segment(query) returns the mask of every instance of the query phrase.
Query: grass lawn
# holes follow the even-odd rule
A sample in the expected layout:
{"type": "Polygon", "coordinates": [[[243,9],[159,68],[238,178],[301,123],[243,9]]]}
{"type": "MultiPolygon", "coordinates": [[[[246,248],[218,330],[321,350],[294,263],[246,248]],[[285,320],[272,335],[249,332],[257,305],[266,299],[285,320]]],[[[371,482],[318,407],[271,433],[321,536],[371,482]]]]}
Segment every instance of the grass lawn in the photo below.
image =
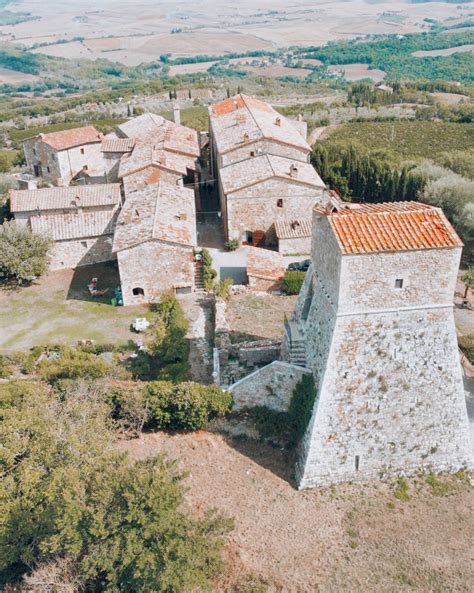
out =
{"type": "Polygon", "coordinates": [[[62,343],[73,345],[82,339],[92,339],[99,343],[121,343],[138,337],[130,329],[130,324],[135,317],[148,315],[148,309],[145,305],[128,307],[113,307],[110,303],[114,287],[119,285],[118,273],[115,264],[88,266],[74,270],[65,270],[50,273],[31,285],[17,288],[0,287],[0,352],[23,350],[38,345],[62,343]],[[94,275],[99,278],[99,288],[111,287],[111,293],[100,299],[92,299],[86,286],[94,275]]]}
{"type": "MultiPolygon", "coordinates": [[[[181,124],[199,131],[208,131],[208,109],[204,106],[193,106],[191,107],[181,109],[181,124]]],[[[172,121],[173,119],[173,115],[171,111],[167,111],[160,114],[163,115],[161,116],[172,121]]]]}
{"type": "Polygon", "coordinates": [[[474,126],[470,124],[464,124],[444,122],[406,121],[396,122],[359,122],[343,124],[336,129],[324,143],[329,147],[336,144],[345,144],[352,143],[365,151],[375,151],[380,150],[389,151],[401,160],[425,158],[434,158],[441,153],[457,150],[465,150],[474,147],[474,126]]]}

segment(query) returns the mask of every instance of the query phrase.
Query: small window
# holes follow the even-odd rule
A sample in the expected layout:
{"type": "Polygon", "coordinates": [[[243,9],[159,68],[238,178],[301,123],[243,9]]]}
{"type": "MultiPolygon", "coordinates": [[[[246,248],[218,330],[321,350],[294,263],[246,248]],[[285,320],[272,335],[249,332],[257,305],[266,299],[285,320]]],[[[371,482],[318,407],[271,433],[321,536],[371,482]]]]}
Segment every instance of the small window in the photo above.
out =
{"type": "Polygon", "coordinates": [[[143,288],[139,287],[137,287],[132,290],[133,295],[136,296],[140,295],[144,296],[144,292],[143,288]]]}
{"type": "Polygon", "coordinates": [[[50,173],[51,171],[49,166],[47,166],[47,172],[50,173]]]}
{"type": "Polygon", "coordinates": [[[85,149],[83,148],[81,148],[80,151],[82,155],[85,154],[85,149]]]}
{"type": "Polygon", "coordinates": [[[36,148],[33,148],[33,153],[36,157],[37,156],[37,152],[36,148]]]}
{"type": "Polygon", "coordinates": [[[355,471],[359,471],[360,460],[360,456],[358,455],[356,455],[355,458],[355,471]]]}
{"type": "Polygon", "coordinates": [[[283,208],[283,199],[278,199],[277,202],[277,207],[282,208],[283,208]]]}
{"type": "Polygon", "coordinates": [[[82,241],[81,244],[83,247],[87,248],[88,244],[87,245],[87,241],[82,241]]]}
{"type": "Polygon", "coordinates": [[[55,161],[56,157],[57,156],[53,153],[52,152],[51,157],[52,161],[55,161]]]}
{"type": "Polygon", "coordinates": [[[83,168],[84,171],[87,171],[88,169],[88,165],[84,165],[83,168]]]}
{"type": "Polygon", "coordinates": [[[251,157],[254,157],[255,155],[255,151],[251,151],[250,154],[251,157]]]}
{"type": "Polygon", "coordinates": [[[403,279],[396,279],[395,282],[395,288],[399,289],[403,288],[403,279]]]}

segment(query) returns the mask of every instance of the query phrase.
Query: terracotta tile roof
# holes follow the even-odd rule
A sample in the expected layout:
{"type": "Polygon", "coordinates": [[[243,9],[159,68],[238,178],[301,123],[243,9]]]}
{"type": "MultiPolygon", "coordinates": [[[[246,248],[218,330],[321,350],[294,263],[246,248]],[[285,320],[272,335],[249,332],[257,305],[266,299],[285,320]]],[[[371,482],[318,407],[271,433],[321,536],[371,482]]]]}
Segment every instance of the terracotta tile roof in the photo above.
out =
{"type": "Polygon", "coordinates": [[[101,148],[102,152],[111,153],[126,153],[131,152],[135,144],[135,140],[131,138],[105,138],[102,143],[101,148]]]}
{"type": "Polygon", "coordinates": [[[185,176],[187,173],[187,169],[196,170],[196,160],[194,156],[187,155],[169,151],[163,148],[162,143],[156,145],[152,143],[139,141],[136,144],[132,152],[121,159],[119,167],[119,179],[150,166],[156,166],[162,169],[168,170],[179,176],[185,176]]]}
{"type": "Polygon", "coordinates": [[[244,95],[239,95],[233,98],[217,103],[210,108],[210,119],[215,141],[219,151],[222,154],[246,144],[251,144],[262,139],[270,139],[277,142],[299,148],[305,155],[310,152],[310,147],[306,140],[301,134],[294,122],[281,115],[268,104],[257,99],[244,95]]]}
{"type": "Polygon", "coordinates": [[[120,184],[98,184],[94,185],[61,187],[55,187],[31,190],[10,190],[10,206],[11,212],[25,212],[42,211],[62,209],[72,209],[79,206],[84,208],[102,206],[119,205],[121,198],[120,184]]]}
{"type": "Polygon", "coordinates": [[[284,276],[285,266],[283,257],[280,253],[266,249],[254,247],[247,247],[247,275],[264,279],[275,280],[281,280],[284,276]]]}
{"type": "Polygon", "coordinates": [[[56,213],[36,215],[32,215],[29,220],[29,224],[35,233],[47,235],[56,241],[62,240],[87,238],[113,234],[118,213],[117,209],[102,210],[70,211],[63,213],[56,213]]]}
{"type": "Polygon", "coordinates": [[[58,151],[64,150],[88,144],[102,142],[103,136],[94,126],[87,126],[61,131],[44,134],[40,134],[36,137],[52,148],[58,151]]]}
{"type": "Polygon", "coordinates": [[[197,158],[200,154],[198,135],[195,130],[186,127],[167,120],[160,116],[151,113],[147,113],[130,120],[121,125],[117,128],[119,133],[129,138],[138,140],[169,151],[192,156],[197,158]]]}
{"type": "Polygon", "coordinates": [[[284,219],[283,218],[275,220],[275,230],[278,239],[282,239],[303,238],[310,237],[312,233],[312,223],[310,219],[284,219]]]}
{"type": "Polygon", "coordinates": [[[114,238],[113,251],[117,252],[151,240],[155,240],[178,244],[191,247],[197,245],[196,230],[196,219],[194,191],[172,183],[161,181],[155,185],[151,185],[144,190],[132,192],[128,195],[118,219],[114,238]]]}
{"type": "Polygon", "coordinates": [[[220,174],[223,190],[225,194],[229,194],[272,178],[277,178],[284,179],[292,183],[305,185],[320,189],[325,187],[323,182],[311,164],[273,155],[262,155],[253,157],[240,162],[229,165],[220,169],[220,174]]]}
{"type": "Polygon", "coordinates": [[[343,254],[356,254],[405,251],[463,246],[461,241],[443,213],[441,209],[414,202],[352,205],[337,212],[330,213],[320,208],[315,208],[316,212],[326,215],[343,254]]]}

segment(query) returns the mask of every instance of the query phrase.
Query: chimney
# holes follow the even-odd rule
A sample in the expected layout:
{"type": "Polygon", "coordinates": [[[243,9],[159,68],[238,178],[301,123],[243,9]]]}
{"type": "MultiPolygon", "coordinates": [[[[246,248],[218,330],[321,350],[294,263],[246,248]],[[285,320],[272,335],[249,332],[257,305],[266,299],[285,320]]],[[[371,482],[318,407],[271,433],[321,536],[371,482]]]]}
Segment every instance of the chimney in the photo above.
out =
{"type": "Polygon", "coordinates": [[[246,133],[244,133],[243,140],[244,142],[248,142],[250,139],[249,135],[246,131],[246,133]]]}
{"type": "Polygon", "coordinates": [[[181,123],[181,120],[179,103],[177,102],[175,102],[173,106],[173,112],[174,122],[178,125],[182,124],[181,123]]]}
{"type": "Polygon", "coordinates": [[[275,121],[275,125],[279,127],[281,126],[281,118],[279,117],[277,117],[275,121]]]}
{"type": "Polygon", "coordinates": [[[289,173],[290,177],[292,177],[296,178],[298,175],[298,169],[296,165],[294,164],[293,163],[290,167],[290,169],[289,173]]]}

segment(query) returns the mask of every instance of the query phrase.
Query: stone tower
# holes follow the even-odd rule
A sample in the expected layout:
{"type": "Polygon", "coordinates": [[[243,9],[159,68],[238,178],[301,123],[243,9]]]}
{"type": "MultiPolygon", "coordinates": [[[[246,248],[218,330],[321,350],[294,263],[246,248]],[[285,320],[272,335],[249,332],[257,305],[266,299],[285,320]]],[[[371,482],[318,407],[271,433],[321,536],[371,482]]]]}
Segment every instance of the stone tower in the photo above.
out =
{"type": "Polygon", "coordinates": [[[305,344],[306,366],[313,372],[318,393],[311,420],[301,446],[296,472],[300,488],[426,471],[453,471],[473,465],[462,376],[455,329],[452,303],[462,244],[441,210],[414,202],[366,205],[354,204],[328,208],[316,207],[313,216],[312,263],[308,272],[292,319],[286,326],[286,350],[290,358],[292,343],[305,344]]]}

